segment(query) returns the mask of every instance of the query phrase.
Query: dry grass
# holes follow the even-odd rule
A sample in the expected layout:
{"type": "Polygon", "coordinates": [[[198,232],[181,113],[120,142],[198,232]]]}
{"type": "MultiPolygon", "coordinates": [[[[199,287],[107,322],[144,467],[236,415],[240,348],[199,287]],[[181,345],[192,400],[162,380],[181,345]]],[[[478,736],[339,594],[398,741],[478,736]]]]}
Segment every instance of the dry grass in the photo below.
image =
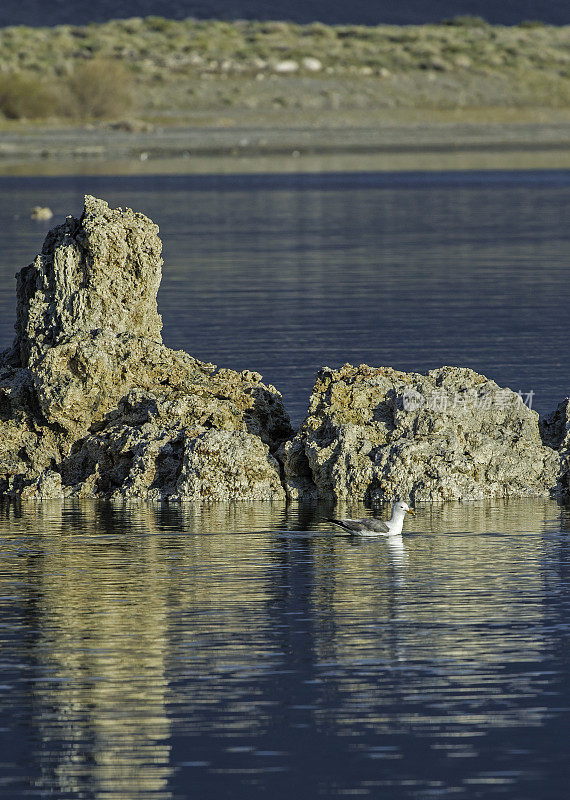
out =
{"type": "Polygon", "coordinates": [[[18,73],[0,75],[0,110],[7,119],[15,119],[45,117],[51,113],[56,103],[56,97],[51,88],[41,81],[18,73]]]}
{"type": "Polygon", "coordinates": [[[69,116],[77,116],[82,119],[106,119],[124,115],[129,112],[133,101],[133,81],[129,70],[121,61],[99,58],[79,62],[67,79],[65,86],[68,92],[67,107],[69,116]]]}

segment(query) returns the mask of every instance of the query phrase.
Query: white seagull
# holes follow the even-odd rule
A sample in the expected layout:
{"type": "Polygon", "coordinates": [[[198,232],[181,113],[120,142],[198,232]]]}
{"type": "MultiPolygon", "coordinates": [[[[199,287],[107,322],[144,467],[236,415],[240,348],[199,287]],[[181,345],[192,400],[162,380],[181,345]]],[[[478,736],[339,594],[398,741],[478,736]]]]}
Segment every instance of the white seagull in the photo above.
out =
{"type": "Polygon", "coordinates": [[[414,515],[415,513],[404,501],[398,501],[393,505],[391,519],[384,521],[371,517],[360,519],[352,519],[348,518],[338,519],[328,518],[329,521],[339,526],[348,533],[363,536],[385,536],[392,537],[401,535],[405,517],[407,513],[414,515]]]}

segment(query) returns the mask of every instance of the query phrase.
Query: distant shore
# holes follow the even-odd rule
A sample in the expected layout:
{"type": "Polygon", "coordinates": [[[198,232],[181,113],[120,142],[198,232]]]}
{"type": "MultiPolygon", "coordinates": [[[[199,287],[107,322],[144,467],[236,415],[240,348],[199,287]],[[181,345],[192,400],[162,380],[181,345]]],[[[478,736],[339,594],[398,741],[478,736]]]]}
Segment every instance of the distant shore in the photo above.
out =
{"type": "Polygon", "coordinates": [[[570,168],[570,28],[528,23],[512,27],[492,26],[475,17],[461,17],[447,24],[411,26],[334,26],[267,21],[174,21],[151,16],[86,26],[0,28],[0,175],[276,171],[368,169],[495,169],[570,168]]]}

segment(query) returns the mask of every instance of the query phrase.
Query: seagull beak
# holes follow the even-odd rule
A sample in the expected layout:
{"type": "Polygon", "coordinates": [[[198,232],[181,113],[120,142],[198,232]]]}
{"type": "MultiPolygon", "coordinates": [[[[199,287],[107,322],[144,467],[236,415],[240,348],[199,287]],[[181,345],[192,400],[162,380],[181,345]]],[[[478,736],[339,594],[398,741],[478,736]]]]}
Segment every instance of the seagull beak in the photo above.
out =
{"type": "Polygon", "coordinates": [[[415,511],[412,509],[407,509],[407,513],[409,513],[413,515],[415,515],[415,511]]]}

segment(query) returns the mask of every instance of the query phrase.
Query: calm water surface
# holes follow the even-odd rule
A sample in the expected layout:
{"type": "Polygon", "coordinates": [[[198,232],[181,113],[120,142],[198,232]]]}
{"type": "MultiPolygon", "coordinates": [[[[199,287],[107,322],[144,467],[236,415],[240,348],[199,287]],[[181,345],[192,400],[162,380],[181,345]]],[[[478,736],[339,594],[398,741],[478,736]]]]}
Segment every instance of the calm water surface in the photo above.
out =
{"type": "Polygon", "coordinates": [[[49,503],[2,507],[0,522],[1,686],[0,724],[3,734],[0,796],[8,798],[114,798],[124,800],[191,798],[314,797],[565,799],[568,795],[570,714],[568,540],[570,513],[549,500],[419,507],[400,546],[381,539],[357,543],[332,533],[324,518],[329,509],[275,505],[216,505],[209,509],[49,503]]]}
{"type": "Polygon", "coordinates": [[[12,342],[15,313],[15,271],[30,262],[40,249],[47,229],[70,213],[80,214],[84,192],[102,197],[115,206],[128,206],[146,213],[161,226],[165,260],[159,305],[164,321],[164,342],[206,361],[239,369],[255,369],[282,391],[295,423],[303,418],[317,368],[352,362],[422,371],[446,364],[468,366],[515,390],[534,391],[534,408],[547,413],[567,394],[570,365],[567,318],[570,305],[570,172],[532,172],[430,173],[146,177],[0,178],[0,348],[12,342]],[[49,205],[56,212],[53,222],[39,223],[29,220],[29,210],[34,204],[49,205]]]}
{"type": "MultiPolygon", "coordinates": [[[[0,796],[9,799],[144,800],[336,797],[567,800],[570,775],[568,754],[570,691],[569,511],[548,500],[421,507],[400,547],[382,540],[358,543],[334,534],[324,519],[332,510],[316,506],[216,505],[209,508],[57,503],[0,506],[0,796]]],[[[166,258],[159,300],[166,344],[223,366],[256,369],[281,390],[295,422],[302,418],[317,368],[351,361],[422,371],[444,364],[467,365],[516,390],[535,392],[534,408],[548,412],[568,391],[569,230],[570,172],[488,173],[0,179],[0,348],[11,343],[15,313],[15,271],[33,260],[50,225],[80,211],[84,192],[143,211],[160,224],[166,258]],[[52,206],[54,223],[33,223],[28,212],[34,204],[52,206]]]]}

